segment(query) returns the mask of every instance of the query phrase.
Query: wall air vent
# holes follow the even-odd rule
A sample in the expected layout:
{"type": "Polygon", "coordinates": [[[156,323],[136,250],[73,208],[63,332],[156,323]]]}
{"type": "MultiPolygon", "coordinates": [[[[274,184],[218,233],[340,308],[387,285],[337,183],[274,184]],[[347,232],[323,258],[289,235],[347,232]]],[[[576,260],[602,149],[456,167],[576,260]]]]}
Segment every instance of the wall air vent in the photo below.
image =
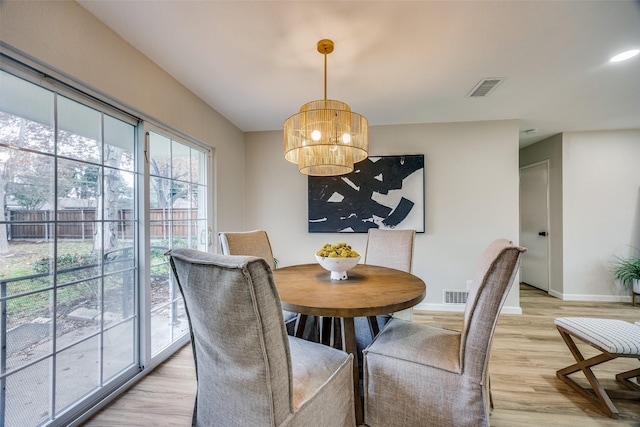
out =
{"type": "Polygon", "coordinates": [[[469,291],[446,290],[445,290],[444,289],[443,294],[444,304],[466,304],[467,299],[469,291]]]}
{"type": "Polygon", "coordinates": [[[485,97],[489,95],[501,82],[506,79],[503,77],[499,77],[497,78],[486,78],[482,80],[469,92],[468,97],[477,98],[485,97]]]}

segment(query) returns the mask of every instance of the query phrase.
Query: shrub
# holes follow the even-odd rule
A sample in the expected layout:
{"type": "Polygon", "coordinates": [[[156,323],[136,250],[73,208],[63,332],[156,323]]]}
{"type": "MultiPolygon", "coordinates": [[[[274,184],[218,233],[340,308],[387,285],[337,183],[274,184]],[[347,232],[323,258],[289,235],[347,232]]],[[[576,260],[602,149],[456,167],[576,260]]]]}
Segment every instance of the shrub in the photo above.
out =
{"type": "MultiPolygon", "coordinates": [[[[57,268],[58,270],[70,268],[77,266],[99,264],[99,257],[95,254],[67,254],[58,255],[57,260],[57,268]]],[[[52,257],[44,257],[35,262],[33,268],[36,273],[49,273],[53,264],[52,257]]]]}

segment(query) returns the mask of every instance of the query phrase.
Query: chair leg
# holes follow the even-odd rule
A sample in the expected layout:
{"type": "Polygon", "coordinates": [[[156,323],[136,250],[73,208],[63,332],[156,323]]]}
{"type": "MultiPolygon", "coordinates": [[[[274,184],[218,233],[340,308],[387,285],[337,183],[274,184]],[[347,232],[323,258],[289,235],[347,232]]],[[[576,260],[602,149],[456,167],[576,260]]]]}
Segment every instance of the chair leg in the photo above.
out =
{"type": "Polygon", "coordinates": [[[294,335],[299,338],[303,338],[304,331],[306,324],[307,319],[307,315],[300,314],[297,318],[296,320],[295,327],[295,333],[294,335]]]}
{"type": "Polygon", "coordinates": [[[331,322],[331,318],[321,316],[317,316],[318,329],[319,337],[319,343],[326,345],[328,345],[330,338],[331,329],[329,326],[329,322],[331,322]]]}
{"type": "Polygon", "coordinates": [[[331,324],[330,341],[329,346],[339,349],[343,349],[342,344],[342,337],[340,323],[340,318],[331,318],[331,324]]]}
{"type": "Polygon", "coordinates": [[[604,353],[585,360],[575,343],[567,331],[558,326],[557,328],[577,363],[557,371],[556,375],[562,381],[584,397],[589,400],[610,417],[617,418],[619,413],[607,393],[591,370],[592,367],[610,360],[616,358],[616,356],[604,353]],[[591,385],[592,389],[586,389],[567,376],[581,370],[591,385]]]}
{"type": "Polygon", "coordinates": [[[372,337],[372,339],[376,337],[380,331],[378,323],[376,316],[368,316],[368,321],[372,337]]]}
{"type": "Polygon", "coordinates": [[[492,396],[491,387],[490,377],[487,374],[488,382],[489,400],[490,405],[490,409],[493,410],[494,408],[494,404],[492,396]]]}

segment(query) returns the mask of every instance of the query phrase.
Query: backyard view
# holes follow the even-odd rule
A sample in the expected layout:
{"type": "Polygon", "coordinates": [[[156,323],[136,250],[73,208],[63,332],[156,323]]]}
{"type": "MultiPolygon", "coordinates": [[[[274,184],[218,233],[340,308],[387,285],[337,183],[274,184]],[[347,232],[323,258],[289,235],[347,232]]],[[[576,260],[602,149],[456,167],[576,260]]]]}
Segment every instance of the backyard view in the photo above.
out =
{"type": "MultiPolygon", "coordinates": [[[[104,276],[102,287],[93,270],[100,269],[100,261],[92,253],[92,243],[79,241],[58,244],[58,250],[64,254],[58,257],[57,278],[77,284],[63,287],[56,293],[55,314],[52,309],[51,293],[33,292],[48,286],[51,245],[43,242],[10,242],[8,252],[0,256],[3,261],[0,282],[6,282],[6,295],[29,294],[19,298],[9,300],[6,305],[6,351],[4,355],[4,369],[8,372],[37,361],[51,352],[54,336],[52,329],[55,325],[56,347],[63,348],[79,342],[77,346],[70,347],[65,356],[58,363],[68,360],[69,365],[61,369],[57,379],[62,387],[65,383],[88,391],[95,387],[95,379],[99,374],[97,369],[99,343],[91,338],[100,332],[101,327],[108,330],[101,348],[111,355],[103,373],[104,379],[109,379],[132,362],[133,330],[121,322],[136,313],[132,273],[121,267],[132,262],[132,258],[104,258],[103,269],[119,273],[104,276]],[[77,376],[80,366],[84,372],[82,376],[77,376]],[[96,358],[86,357],[95,353],[96,358]],[[16,279],[9,282],[7,276],[16,279]]],[[[47,410],[43,406],[41,414],[33,414],[33,409],[47,402],[46,378],[50,368],[49,364],[37,363],[32,368],[26,369],[14,379],[22,381],[13,386],[9,380],[6,388],[12,395],[6,395],[6,425],[34,425],[34,419],[46,418],[47,410]]],[[[163,323],[186,326],[182,314],[166,302],[171,301],[169,275],[163,254],[164,250],[153,249],[157,275],[151,281],[151,302],[156,320],[163,318],[163,323]]],[[[69,399],[61,387],[57,398],[69,399]]],[[[168,332],[161,330],[165,336],[160,341],[168,340],[168,332]]]]}
{"type": "Polygon", "coordinates": [[[54,424],[83,400],[117,387],[139,371],[153,357],[189,331],[182,300],[163,253],[174,247],[206,248],[209,241],[206,202],[206,154],[156,132],[147,132],[146,168],[136,161],[138,122],[110,115],[0,70],[0,202],[0,347],[0,425],[21,427],[54,424]],[[148,174],[146,209],[139,210],[141,175],[148,174]],[[140,230],[141,217],[148,226],[140,230]]]}

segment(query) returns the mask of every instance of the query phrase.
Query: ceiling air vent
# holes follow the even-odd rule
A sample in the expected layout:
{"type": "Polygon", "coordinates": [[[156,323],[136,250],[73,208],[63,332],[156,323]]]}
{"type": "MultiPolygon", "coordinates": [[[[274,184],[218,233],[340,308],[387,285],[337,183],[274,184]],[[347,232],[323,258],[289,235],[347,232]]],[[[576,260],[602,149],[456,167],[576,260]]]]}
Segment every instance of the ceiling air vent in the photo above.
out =
{"type": "Polygon", "coordinates": [[[505,78],[485,78],[478,83],[470,92],[467,96],[470,97],[476,97],[476,98],[488,96],[501,82],[505,80],[505,78]]]}

